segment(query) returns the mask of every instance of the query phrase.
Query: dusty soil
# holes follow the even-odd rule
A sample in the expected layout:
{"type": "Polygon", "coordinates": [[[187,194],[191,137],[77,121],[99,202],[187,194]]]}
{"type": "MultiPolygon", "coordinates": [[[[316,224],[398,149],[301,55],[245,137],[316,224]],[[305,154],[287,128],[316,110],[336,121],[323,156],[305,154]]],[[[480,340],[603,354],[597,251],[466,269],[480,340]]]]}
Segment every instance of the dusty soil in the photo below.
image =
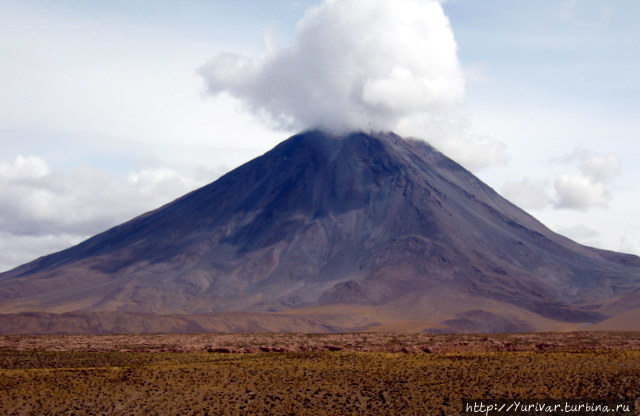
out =
{"type": "Polygon", "coordinates": [[[637,399],[640,391],[640,332],[581,332],[535,334],[449,335],[374,333],[340,334],[239,334],[56,336],[0,336],[0,414],[7,415],[256,415],[327,415],[462,415],[463,398],[494,400],[507,399],[607,400],[630,403],[637,399]]]}
{"type": "Polygon", "coordinates": [[[534,352],[503,352],[448,354],[415,354],[360,352],[315,352],[268,354],[179,353],[145,352],[88,352],[0,351],[0,415],[124,415],[315,416],[355,415],[359,416],[422,415],[427,416],[473,414],[462,411],[463,399],[501,400],[550,399],[607,400],[632,403],[640,390],[640,351],[534,352]]]}
{"type": "Polygon", "coordinates": [[[519,351],[550,351],[561,352],[584,351],[640,350],[640,332],[576,332],[572,333],[556,333],[451,335],[379,333],[327,334],[198,334],[146,335],[94,335],[0,336],[0,351],[72,351],[169,352],[197,352],[244,353],[331,351],[425,353],[465,353],[519,351]]]}

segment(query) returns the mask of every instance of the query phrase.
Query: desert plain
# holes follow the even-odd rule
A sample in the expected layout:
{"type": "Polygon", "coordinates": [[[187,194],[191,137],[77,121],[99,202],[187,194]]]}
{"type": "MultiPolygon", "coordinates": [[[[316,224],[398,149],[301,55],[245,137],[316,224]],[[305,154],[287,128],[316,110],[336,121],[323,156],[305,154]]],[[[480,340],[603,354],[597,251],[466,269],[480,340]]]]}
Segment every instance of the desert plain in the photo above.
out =
{"type": "Polygon", "coordinates": [[[559,333],[467,335],[372,333],[330,334],[229,334],[0,336],[0,414],[7,415],[463,415],[463,399],[607,400],[629,402],[640,397],[640,332],[577,332],[559,333]]]}

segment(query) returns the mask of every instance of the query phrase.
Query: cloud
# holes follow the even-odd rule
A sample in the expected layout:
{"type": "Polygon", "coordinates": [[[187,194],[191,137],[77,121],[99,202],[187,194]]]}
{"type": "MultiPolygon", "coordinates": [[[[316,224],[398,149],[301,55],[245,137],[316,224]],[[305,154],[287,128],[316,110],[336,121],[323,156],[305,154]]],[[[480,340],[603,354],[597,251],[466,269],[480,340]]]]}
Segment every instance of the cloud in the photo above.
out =
{"type": "Polygon", "coordinates": [[[185,193],[196,185],[194,181],[180,174],[173,170],[163,167],[158,168],[151,168],[130,172],[128,176],[128,184],[133,188],[141,195],[154,196],[160,195],[177,197],[185,193]]]}
{"type": "Polygon", "coordinates": [[[587,242],[600,237],[601,236],[599,232],[586,226],[583,224],[579,224],[571,227],[563,227],[556,230],[557,232],[566,236],[574,240],[583,242],[587,242]]]}
{"type": "Polygon", "coordinates": [[[549,206],[551,199],[544,188],[542,184],[535,183],[528,179],[524,179],[519,181],[510,181],[505,183],[501,189],[501,194],[506,198],[521,208],[528,210],[542,210],[549,206]]]}
{"type": "Polygon", "coordinates": [[[561,208],[568,208],[580,210],[585,210],[595,207],[606,207],[612,197],[611,193],[607,191],[603,183],[591,181],[589,178],[581,174],[562,174],[555,179],[554,185],[557,198],[556,207],[561,208]]]}
{"type": "Polygon", "coordinates": [[[398,134],[405,136],[415,136],[424,139],[444,153],[451,157],[471,171],[477,171],[494,166],[505,164],[509,159],[506,145],[487,137],[472,133],[469,122],[460,114],[454,113],[444,117],[432,116],[427,114],[414,117],[408,117],[400,122],[396,130],[398,134]]]}
{"type": "Polygon", "coordinates": [[[620,244],[620,251],[633,254],[640,255],[640,238],[638,235],[630,234],[624,234],[621,239],[620,244]]]}
{"type": "Polygon", "coordinates": [[[605,156],[599,155],[584,154],[580,158],[580,164],[579,168],[581,172],[593,182],[608,183],[621,174],[621,170],[619,157],[614,154],[609,154],[605,156]]]}
{"type": "Polygon", "coordinates": [[[554,228],[556,232],[569,238],[572,240],[584,245],[592,247],[604,248],[603,237],[604,237],[599,231],[582,224],[578,224],[573,226],[563,226],[554,228]]]}
{"type": "Polygon", "coordinates": [[[457,57],[457,47],[449,22],[439,2],[431,0],[327,0],[309,9],[299,23],[293,44],[286,48],[276,49],[268,45],[262,55],[251,58],[229,53],[218,55],[200,70],[211,95],[227,93],[241,100],[249,111],[283,128],[290,129],[321,128],[335,131],[356,130],[393,130],[404,118],[422,114],[445,114],[455,108],[464,98],[465,85],[464,76],[457,57]]]}
{"type": "Polygon", "coordinates": [[[0,187],[4,190],[0,196],[0,229],[13,234],[22,235],[46,235],[54,233],[65,233],[79,235],[91,234],[142,213],[183,194],[194,188],[198,183],[167,168],[146,169],[130,172],[126,181],[92,168],[80,168],[71,173],[51,170],[42,158],[35,156],[18,156],[12,163],[0,162],[0,187]]]}
{"type": "Polygon", "coordinates": [[[0,266],[11,267],[34,258],[72,245],[92,235],[164,204],[213,179],[211,176],[204,178],[212,170],[204,168],[195,169],[194,175],[200,179],[191,179],[163,166],[132,171],[124,178],[111,175],[93,168],[80,168],[70,173],[52,170],[43,158],[36,156],[18,156],[11,162],[0,162],[0,252],[0,266]]]}
{"type": "Polygon", "coordinates": [[[35,178],[40,178],[47,175],[50,171],[48,166],[41,158],[33,156],[28,156],[18,155],[13,163],[0,162],[0,178],[17,181],[28,180],[35,178]]]}
{"type": "Polygon", "coordinates": [[[553,164],[577,165],[578,172],[565,172],[557,175],[553,181],[553,197],[550,196],[544,184],[536,183],[527,178],[517,181],[508,181],[501,187],[501,194],[520,207],[527,210],[542,210],[550,206],[556,209],[572,209],[580,211],[587,211],[592,208],[601,207],[607,207],[612,200],[613,196],[610,188],[614,180],[622,173],[619,157],[615,154],[601,155],[596,155],[584,150],[577,150],[568,155],[552,160],[553,164]]]}
{"type": "Polygon", "coordinates": [[[577,151],[559,161],[578,163],[579,173],[567,173],[559,175],[554,182],[556,197],[555,207],[560,208],[566,208],[584,211],[594,207],[607,207],[612,198],[609,186],[615,178],[621,174],[621,170],[619,157],[615,154],[601,155],[593,155],[584,151],[577,151]]]}
{"type": "Polygon", "coordinates": [[[0,232],[0,272],[7,271],[14,267],[43,255],[53,253],[62,250],[80,242],[87,237],[73,234],[64,234],[64,233],[40,235],[16,235],[6,232],[0,232]]]}

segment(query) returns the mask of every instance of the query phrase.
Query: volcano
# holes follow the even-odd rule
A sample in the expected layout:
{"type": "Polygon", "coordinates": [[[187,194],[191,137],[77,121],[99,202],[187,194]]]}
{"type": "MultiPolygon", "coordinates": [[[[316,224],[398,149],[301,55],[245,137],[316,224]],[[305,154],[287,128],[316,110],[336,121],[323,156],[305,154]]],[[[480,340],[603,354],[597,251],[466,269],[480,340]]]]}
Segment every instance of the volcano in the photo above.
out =
{"type": "Polygon", "coordinates": [[[640,257],[586,247],[557,234],[495,192],[468,171],[426,143],[403,139],[392,133],[333,135],[313,130],[289,138],[270,151],[209,184],[166,205],[95,236],[71,248],[41,258],[0,275],[0,332],[10,333],[261,331],[306,331],[310,332],[380,330],[447,332],[500,332],[587,329],[640,329],[640,257]]]}

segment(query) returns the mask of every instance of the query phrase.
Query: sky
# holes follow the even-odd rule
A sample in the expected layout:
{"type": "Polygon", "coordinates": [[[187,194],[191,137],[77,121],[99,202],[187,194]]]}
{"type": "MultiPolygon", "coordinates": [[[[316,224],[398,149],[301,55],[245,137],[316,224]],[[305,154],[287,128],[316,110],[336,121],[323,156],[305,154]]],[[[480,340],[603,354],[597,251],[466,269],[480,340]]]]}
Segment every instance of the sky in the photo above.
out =
{"type": "Polygon", "coordinates": [[[0,270],[7,270],[42,255],[61,250],[212,181],[224,173],[261,154],[303,128],[320,127],[338,132],[353,129],[391,130],[428,141],[551,228],[583,244],[640,255],[640,188],[636,185],[640,177],[640,2],[629,0],[453,0],[438,2],[431,0],[185,0],[93,0],[0,0],[0,270]]]}

